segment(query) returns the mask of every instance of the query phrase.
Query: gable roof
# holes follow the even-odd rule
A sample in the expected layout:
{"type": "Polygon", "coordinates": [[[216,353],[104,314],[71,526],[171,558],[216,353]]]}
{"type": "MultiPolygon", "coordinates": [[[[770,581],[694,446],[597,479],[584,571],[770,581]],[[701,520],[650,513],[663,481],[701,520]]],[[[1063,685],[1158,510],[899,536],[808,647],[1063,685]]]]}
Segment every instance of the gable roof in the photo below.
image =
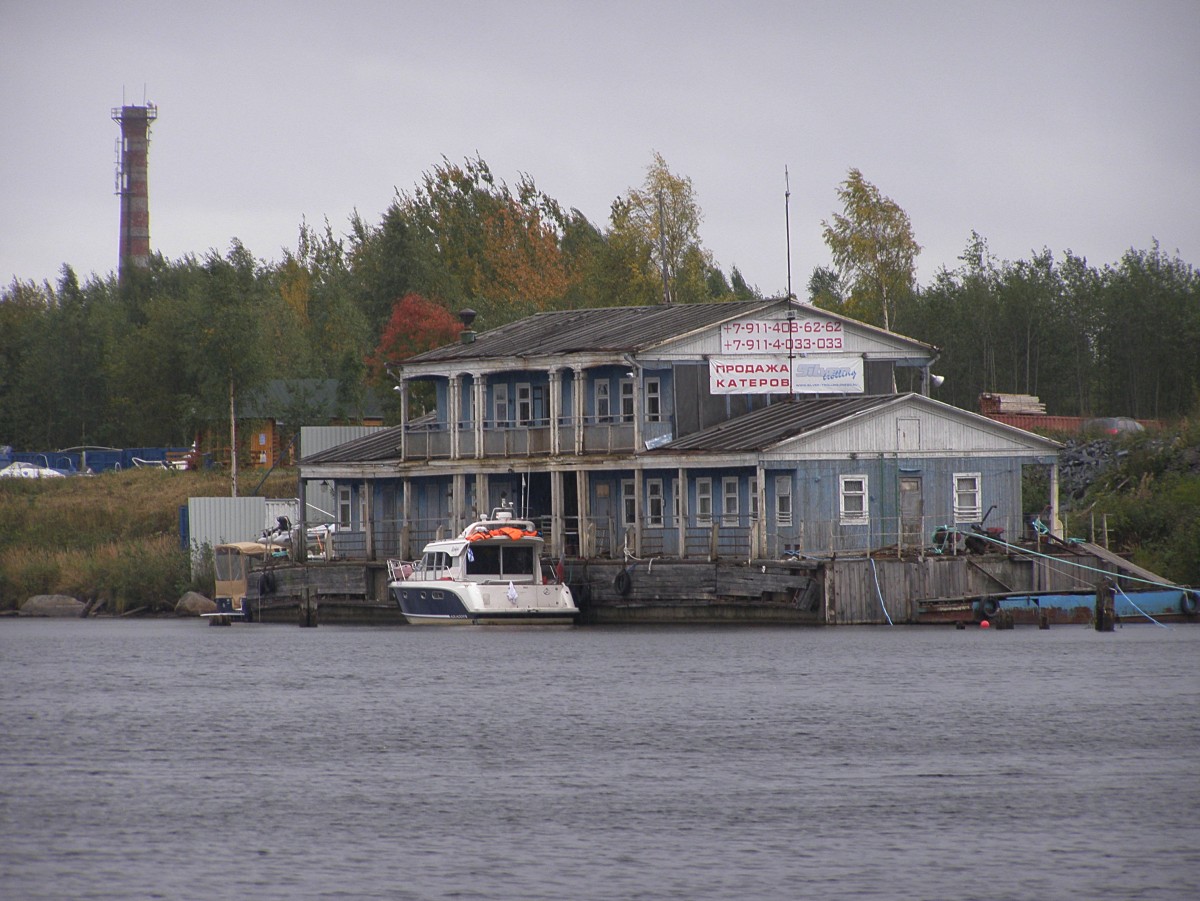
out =
{"type": "Polygon", "coordinates": [[[300,462],[304,464],[374,462],[399,459],[400,453],[402,426],[393,426],[325,449],[303,457],[300,462]]]}
{"type": "Polygon", "coordinates": [[[433,363],[456,360],[499,358],[592,351],[609,352],[634,351],[653,346],[688,332],[754,313],[780,302],[760,300],[694,304],[594,308],[539,313],[479,334],[472,343],[447,345],[406,359],[402,365],[433,363]]]}
{"type": "Polygon", "coordinates": [[[870,420],[890,407],[900,411],[919,410],[939,420],[957,422],[966,428],[993,435],[999,446],[1024,447],[1037,452],[1054,452],[1061,446],[1058,442],[915,393],[895,395],[865,395],[826,397],[806,397],[775,403],[668,443],[651,453],[668,454],[675,452],[762,452],[779,448],[786,442],[806,438],[814,433],[854,421],[870,420]]]}
{"type": "Polygon", "coordinates": [[[764,450],[782,441],[842,420],[853,415],[895,401],[896,395],[855,395],[819,398],[808,397],[774,403],[668,443],[657,449],[663,452],[699,450],[725,452],[736,452],[764,450]]]}

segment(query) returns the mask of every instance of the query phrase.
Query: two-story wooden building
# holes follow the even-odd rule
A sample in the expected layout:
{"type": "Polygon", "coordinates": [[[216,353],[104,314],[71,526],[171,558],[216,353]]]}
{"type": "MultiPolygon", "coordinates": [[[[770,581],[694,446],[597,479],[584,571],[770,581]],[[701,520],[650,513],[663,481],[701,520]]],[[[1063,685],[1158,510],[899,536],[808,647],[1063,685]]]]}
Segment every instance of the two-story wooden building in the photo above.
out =
{"type": "Polygon", "coordinates": [[[1057,443],[928,397],[935,347],[794,301],[778,300],[674,306],[626,307],[549,312],[476,334],[467,317],[461,341],[414,357],[391,368],[402,405],[402,424],[301,460],[301,486],[314,479],[335,485],[342,548],[351,556],[412,558],[432,537],[457,531],[481,512],[508,502],[543,524],[552,554],[578,560],[752,560],[859,554],[883,547],[920,551],[939,526],[965,528],[983,521],[1014,536],[1023,530],[1022,471],[1027,465],[1049,469],[1051,492],[1036,505],[1055,507],[1057,443]]]}

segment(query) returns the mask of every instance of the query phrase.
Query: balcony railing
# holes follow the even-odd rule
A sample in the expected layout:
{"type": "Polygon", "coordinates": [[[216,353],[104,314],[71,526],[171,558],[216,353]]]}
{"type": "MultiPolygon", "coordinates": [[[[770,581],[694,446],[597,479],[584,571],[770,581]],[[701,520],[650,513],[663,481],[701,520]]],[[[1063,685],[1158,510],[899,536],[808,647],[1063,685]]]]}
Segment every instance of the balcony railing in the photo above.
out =
{"type": "MultiPolygon", "coordinates": [[[[558,447],[561,454],[570,455],[575,453],[577,433],[581,431],[583,454],[633,453],[635,449],[633,422],[616,417],[606,417],[602,420],[586,416],[581,424],[571,417],[561,417],[558,428],[558,447]]],[[[486,423],[483,429],[482,455],[486,457],[512,457],[541,456],[553,452],[552,426],[544,419],[528,424],[504,424],[486,423]]],[[[405,427],[405,460],[453,459],[452,429],[445,423],[422,423],[405,427]]],[[[643,422],[641,436],[644,447],[652,447],[670,440],[673,435],[673,424],[668,420],[643,422]]],[[[468,459],[476,456],[477,431],[474,422],[460,422],[457,427],[458,459],[468,459]]]]}

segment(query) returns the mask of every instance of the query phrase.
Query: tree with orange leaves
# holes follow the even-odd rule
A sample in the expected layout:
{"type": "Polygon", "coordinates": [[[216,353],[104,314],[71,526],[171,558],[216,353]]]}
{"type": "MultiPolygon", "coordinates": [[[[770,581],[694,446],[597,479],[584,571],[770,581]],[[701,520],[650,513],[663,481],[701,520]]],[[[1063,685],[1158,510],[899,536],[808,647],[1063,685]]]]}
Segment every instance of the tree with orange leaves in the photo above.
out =
{"type": "Polygon", "coordinates": [[[416,293],[409,293],[394,303],[392,312],[373,355],[366,360],[375,382],[383,382],[386,363],[396,362],[425,351],[453,342],[462,328],[459,320],[442,306],[416,293]]]}

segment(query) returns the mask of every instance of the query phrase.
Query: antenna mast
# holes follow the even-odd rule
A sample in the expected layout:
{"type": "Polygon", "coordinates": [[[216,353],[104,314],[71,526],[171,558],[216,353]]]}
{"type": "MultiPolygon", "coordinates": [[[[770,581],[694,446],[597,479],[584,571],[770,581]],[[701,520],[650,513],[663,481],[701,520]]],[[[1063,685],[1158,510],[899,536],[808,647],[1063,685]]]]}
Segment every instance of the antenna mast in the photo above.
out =
{"type": "Polygon", "coordinates": [[[790,183],[787,166],[785,164],[785,227],[787,258],[787,295],[789,302],[793,299],[792,289],[792,278],[790,244],[790,183]]]}

